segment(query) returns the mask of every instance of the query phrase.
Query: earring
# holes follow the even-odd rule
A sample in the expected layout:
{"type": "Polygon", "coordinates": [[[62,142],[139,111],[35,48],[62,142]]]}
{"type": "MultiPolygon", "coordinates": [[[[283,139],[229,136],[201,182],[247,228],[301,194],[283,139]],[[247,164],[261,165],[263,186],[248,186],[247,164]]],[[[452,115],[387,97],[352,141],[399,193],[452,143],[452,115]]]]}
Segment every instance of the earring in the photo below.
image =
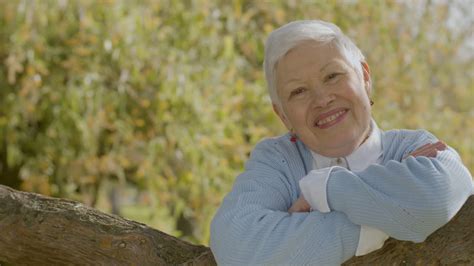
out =
{"type": "Polygon", "coordinates": [[[370,105],[373,106],[374,104],[374,102],[371,98],[370,100],[370,105]]]}
{"type": "Polygon", "coordinates": [[[293,133],[293,128],[291,128],[290,131],[291,136],[290,141],[294,143],[297,141],[297,137],[295,133],[293,133]]]}

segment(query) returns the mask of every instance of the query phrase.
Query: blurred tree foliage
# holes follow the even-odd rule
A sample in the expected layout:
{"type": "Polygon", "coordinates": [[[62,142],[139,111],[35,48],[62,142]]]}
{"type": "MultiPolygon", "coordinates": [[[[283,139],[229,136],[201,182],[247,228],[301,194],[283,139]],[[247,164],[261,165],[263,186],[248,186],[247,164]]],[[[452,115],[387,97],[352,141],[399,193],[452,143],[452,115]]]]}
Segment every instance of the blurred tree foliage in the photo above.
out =
{"type": "Polygon", "coordinates": [[[337,23],[363,50],[371,67],[375,90],[374,116],[382,128],[426,128],[458,150],[471,172],[474,168],[474,114],[473,15],[471,1],[282,1],[146,0],[134,1],[0,0],[0,183],[48,195],[71,198],[138,220],[194,242],[208,243],[210,219],[244,163],[253,146],[262,138],[283,133],[284,129],[272,111],[262,72],[263,44],[270,31],[292,20],[317,18],[337,23]]]}

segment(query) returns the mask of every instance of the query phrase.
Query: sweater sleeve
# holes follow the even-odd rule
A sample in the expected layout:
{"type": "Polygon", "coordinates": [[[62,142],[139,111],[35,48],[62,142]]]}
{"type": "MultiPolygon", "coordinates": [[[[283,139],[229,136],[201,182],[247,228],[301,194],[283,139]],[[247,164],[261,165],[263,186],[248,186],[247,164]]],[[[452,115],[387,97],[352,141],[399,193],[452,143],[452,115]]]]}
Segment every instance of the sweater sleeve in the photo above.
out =
{"type": "MultiPolygon", "coordinates": [[[[417,157],[410,156],[402,161],[389,160],[382,165],[372,165],[360,172],[352,172],[340,167],[332,168],[327,185],[327,198],[331,210],[339,211],[345,213],[352,222],[356,224],[372,226],[385,232],[396,239],[418,242],[424,241],[426,237],[445,224],[456,214],[471,194],[472,177],[458,155],[451,147],[441,152],[434,158],[421,156],[417,157]]],[[[407,151],[398,153],[407,154],[424,143],[437,141],[429,132],[421,142],[413,145],[407,145],[407,151]]],[[[403,147],[402,143],[393,147],[403,147]]]]}
{"type": "Polygon", "coordinates": [[[225,198],[211,224],[211,235],[210,246],[218,264],[229,265],[255,265],[259,264],[280,265],[296,264],[325,265],[339,265],[354,255],[356,250],[360,230],[360,226],[350,222],[344,213],[336,211],[328,213],[321,213],[316,211],[308,213],[287,213],[295,195],[291,194],[291,185],[284,173],[284,160],[272,146],[272,140],[258,144],[246,165],[246,169],[237,179],[232,190],[225,198]]]}

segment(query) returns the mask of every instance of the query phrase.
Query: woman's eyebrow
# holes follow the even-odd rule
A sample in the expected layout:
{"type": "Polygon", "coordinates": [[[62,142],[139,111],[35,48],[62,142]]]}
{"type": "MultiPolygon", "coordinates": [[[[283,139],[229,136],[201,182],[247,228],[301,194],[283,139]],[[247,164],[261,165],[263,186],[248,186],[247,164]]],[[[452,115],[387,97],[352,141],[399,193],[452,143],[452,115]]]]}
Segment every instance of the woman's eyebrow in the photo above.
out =
{"type": "Polygon", "coordinates": [[[331,60],[331,61],[324,65],[320,70],[321,73],[322,71],[323,73],[324,69],[333,64],[337,64],[339,62],[336,60],[331,60]]]}
{"type": "Polygon", "coordinates": [[[301,81],[297,78],[291,78],[291,79],[285,82],[284,85],[285,87],[289,84],[293,82],[297,82],[301,81]]]}

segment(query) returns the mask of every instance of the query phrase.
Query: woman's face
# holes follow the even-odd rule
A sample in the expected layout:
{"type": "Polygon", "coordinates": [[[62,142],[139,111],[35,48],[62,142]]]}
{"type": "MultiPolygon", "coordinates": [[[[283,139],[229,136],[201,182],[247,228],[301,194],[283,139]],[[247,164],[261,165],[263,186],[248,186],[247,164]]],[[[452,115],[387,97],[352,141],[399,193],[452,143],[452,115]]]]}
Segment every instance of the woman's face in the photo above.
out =
{"type": "Polygon", "coordinates": [[[359,75],[332,45],[309,41],[301,44],[292,49],[278,62],[276,70],[277,84],[277,92],[281,103],[281,107],[274,105],[274,109],[287,127],[293,131],[303,143],[315,152],[328,157],[337,157],[349,155],[364,141],[370,130],[371,109],[369,97],[370,79],[368,64],[362,63],[363,75],[359,75]]]}

